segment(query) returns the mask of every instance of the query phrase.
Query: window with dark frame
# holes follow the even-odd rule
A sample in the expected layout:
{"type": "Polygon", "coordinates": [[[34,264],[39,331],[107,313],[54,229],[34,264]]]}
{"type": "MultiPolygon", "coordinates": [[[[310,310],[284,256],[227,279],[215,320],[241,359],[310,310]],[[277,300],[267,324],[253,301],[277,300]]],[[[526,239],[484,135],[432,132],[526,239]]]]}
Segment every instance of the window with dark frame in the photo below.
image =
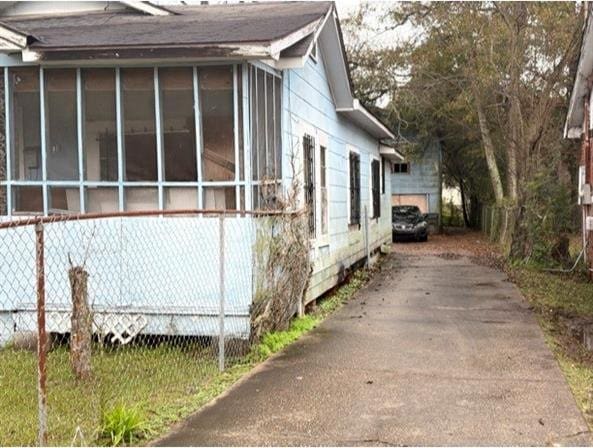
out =
{"type": "Polygon", "coordinates": [[[392,172],[396,174],[409,174],[410,170],[409,164],[410,163],[407,162],[403,163],[394,163],[393,166],[392,172]]]}
{"type": "Polygon", "coordinates": [[[282,84],[281,78],[252,65],[249,72],[249,82],[251,90],[251,100],[250,104],[251,120],[252,173],[254,181],[267,181],[276,180],[282,177],[281,157],[282,141],[281,136],[282,84]]]}
{"type": "Polygon", "coordinates": [[[327,176],[327,148],[324,146],[320,146],[320,186],[321,202],[320,206],[321,210],[321,234],[324,235],[328,233],[328,199],[327,176]]]}
{"type": "Polygon", "coordinates": [[[386,171],[386,167],[387,163],[386,159],[382,158],[381,163],[381,194],[385,194],[385,185],[386,171]]]}
{"type": "Polygon", "coordinates": [[[377,160],[372,160],[371,165],[371,173],[372,177],[371,182],[371,188],[372,200],[373,212],[372,219],[379,218],[381,213],[380,212],[380,162],[377,160]]]}
{"type": "Polygon", "coordinates": [[[315,140],[312,136],[305,134],[303,138],[304,177],[305,201],[308,211],[308,224],[310,236],[315,238],[316,232],[316,203],[315,180],[315,140]]]}
{"type": "Polygon", "coordinates": [[[360,211],[361,207],[360,202],[360,156],[356,153],[350,151],[349,160],[349,167],[350,211],[350,225],[360,225],[360,211]]]}

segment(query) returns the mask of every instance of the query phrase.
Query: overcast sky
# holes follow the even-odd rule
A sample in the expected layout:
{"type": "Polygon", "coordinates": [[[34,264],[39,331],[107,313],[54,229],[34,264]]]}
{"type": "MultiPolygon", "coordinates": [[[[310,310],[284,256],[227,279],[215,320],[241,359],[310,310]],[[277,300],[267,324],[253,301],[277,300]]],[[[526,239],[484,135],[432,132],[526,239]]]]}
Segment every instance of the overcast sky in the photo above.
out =
{"type": "MultiPolygon", "coordinates": [[[[338,11],[339,16],[341,19],[346,17],[352,13],[356,11],[357,7],[362,3],[362,0],[337,0],[336,4],[338,11]]],[[[182,2],[179,0],[153,0],[154,3],[161,4],[178,4],[182,2]]],[[[236,3],[240,0],[211,0],[210,3],[236,3]]],[[[201,0],[185,0],[185,3],[190,4],[199,4],[201,0]]],[[[372,2],[382,3],[386,3],[387,0],[369,0],[372,2]]],[[[284,1],[282,0],[272,0],[275,1],[284,1]]]]}

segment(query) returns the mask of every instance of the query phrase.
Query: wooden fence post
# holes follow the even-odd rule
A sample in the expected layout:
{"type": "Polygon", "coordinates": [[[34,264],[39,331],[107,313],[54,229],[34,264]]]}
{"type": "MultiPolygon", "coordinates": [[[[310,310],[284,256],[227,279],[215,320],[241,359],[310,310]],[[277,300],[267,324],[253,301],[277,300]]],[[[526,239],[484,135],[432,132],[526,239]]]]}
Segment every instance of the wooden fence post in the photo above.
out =
{"type": "Polygon", "coordinates": [[[89,377],[91,372],[91,353],[92,331],[92,317],[88,302],[88,291],[87,287],[88,279],[88,273],[80,266],[72,266],[69,271],[69,277],[71,288],[72,304],[71,327],[70,350],[70,359],[73,372],[77,379],[84,379],[89,377]]]}

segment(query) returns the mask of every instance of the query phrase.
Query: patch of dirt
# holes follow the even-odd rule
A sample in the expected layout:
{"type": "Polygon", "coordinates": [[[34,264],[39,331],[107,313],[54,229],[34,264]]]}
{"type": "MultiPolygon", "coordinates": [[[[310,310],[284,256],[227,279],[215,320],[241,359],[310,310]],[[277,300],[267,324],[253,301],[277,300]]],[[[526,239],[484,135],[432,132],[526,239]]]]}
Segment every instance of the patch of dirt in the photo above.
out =
{"type": "Polygon", "coordinates": [[[470,257],[473,262],[502,270],[504,266],[504,259],[495,244],[491,243],[485,235],[478,231],[458,228],[445,228],[441,234],[430,234],[427,242],[398,242],[393,244],[393,248],[394,252],[403,254],[434,255],[446,259],[457,259],[464,256],[470,257]]]}
{"type": "Polygon", "coordinates": [[[551,332],[553,333],[557,342],[566,356],[571,359],[589,366],[593,368],[593,351],[588,348],[585,344],[585,340],[586,334],[590,334],[593,324],[593,318],[573,315],[558,309],[544,309],[540,308],[539,312],[549,323],[551,332]]]}

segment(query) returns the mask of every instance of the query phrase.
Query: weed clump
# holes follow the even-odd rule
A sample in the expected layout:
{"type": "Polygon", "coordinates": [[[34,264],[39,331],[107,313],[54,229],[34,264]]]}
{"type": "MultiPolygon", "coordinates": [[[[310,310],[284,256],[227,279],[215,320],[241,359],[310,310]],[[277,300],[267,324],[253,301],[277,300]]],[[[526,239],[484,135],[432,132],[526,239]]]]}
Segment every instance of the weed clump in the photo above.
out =
{"type": "Polygon", "coordinates": [[[150,432],[147,424],[139,409],[135,407],[129,407],[121,404],[103,413],[102,418],[101,432],[102,438],[107,440],[109,445],[116,446],[124,444],[131,445],[137,440],[147,437],[150,432]]]}

